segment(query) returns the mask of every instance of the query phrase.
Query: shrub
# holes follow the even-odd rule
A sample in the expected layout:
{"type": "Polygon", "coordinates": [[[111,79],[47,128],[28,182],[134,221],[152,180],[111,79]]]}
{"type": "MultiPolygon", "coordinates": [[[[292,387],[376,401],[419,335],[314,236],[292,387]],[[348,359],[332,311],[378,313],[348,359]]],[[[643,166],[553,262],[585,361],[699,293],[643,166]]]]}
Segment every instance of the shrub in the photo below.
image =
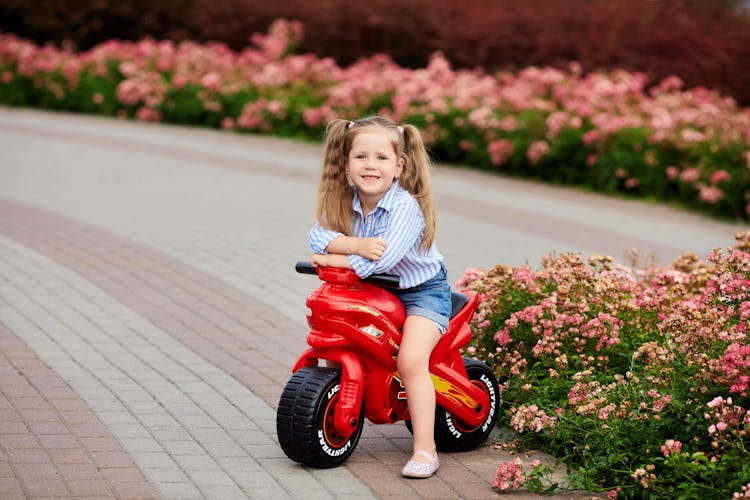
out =
{"type": "MultiPolygon", "coordinates": [[[[568,479],[572,488],[609,492],[628,498],[727,498],[750,487],[750,453],[747,445],[750,428],[750,341],[750,233],[742,233],[735,247],[711,253],[705,262],[687,253],[666,269],[614,267],[610,257],[592,256],[586,265],[577,254],[545,258],[541,268],[497,266],[486,272],[471,270],[456,286],[467,286],[481,293],[481,302],[474,321],[475,339],[467,351],[490,365],[502,383],[503,409],[500,421],[516,431],[522,444],[548,451],[570,466],[568,479]]],[[[506,477],[509,469],[539,490],[545,489],[541,476],[550,471],[542,466],[526,472],[516,464],[504,464],[501,476],[506,477]]]]}

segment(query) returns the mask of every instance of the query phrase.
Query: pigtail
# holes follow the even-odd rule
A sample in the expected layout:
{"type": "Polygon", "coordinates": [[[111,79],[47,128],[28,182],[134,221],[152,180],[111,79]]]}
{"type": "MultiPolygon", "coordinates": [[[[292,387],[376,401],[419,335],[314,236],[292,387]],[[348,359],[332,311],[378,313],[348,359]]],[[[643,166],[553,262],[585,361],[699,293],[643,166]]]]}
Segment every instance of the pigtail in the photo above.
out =
{"type": "Polygon", "coordinates": [[[426,250],[432,246],[435,237],[437,222],[435,203],[431,185],[430,168],[430,160],[420,132],[416,127],[407,124],[402,126],[404,146],[403,153],[404,167],[398,183],[412,194],[418,202],[425,219],[425,230],[421,244],[422,248],[426,250]]]}
{"type": "Polygon", "coordinates": [[[352,207],[353,193],[346,174],[348,121],[339,119],[331,121],[326,128],[324,145],[323,164],[318,190],[317,221],[326,229],[340,232],[348,236],[352,236],[352,207]]]}

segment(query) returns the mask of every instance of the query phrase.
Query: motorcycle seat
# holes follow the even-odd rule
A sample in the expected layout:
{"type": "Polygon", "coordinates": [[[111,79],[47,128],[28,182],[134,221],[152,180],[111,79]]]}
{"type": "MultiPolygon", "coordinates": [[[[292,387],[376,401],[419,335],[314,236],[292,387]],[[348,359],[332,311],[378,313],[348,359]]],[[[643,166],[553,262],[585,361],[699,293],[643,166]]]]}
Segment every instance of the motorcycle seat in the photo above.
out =
{"type": "Polygon", "coordinates": [[[467,303],[469,299],[465,294],[459,292],[455,292],[451,291],[451,312],[450,317],[453,318],[467,303]]]}

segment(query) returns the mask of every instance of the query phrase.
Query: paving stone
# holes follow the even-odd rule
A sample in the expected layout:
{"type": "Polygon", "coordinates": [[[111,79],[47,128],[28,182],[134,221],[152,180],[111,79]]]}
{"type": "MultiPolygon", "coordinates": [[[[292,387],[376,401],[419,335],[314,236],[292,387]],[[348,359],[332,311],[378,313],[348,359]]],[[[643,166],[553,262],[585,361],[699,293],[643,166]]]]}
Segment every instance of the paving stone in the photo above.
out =
{"type": "MultiPolygon", "coordinates": [[[[202,498],[203,496],[198,488],[192,482],[183,482],[179,483],[156,483],[156,489],[162,498],[179,499],[185,499],[202,498]]],[[[118,491],[126,490],[126,488],[117,487],[118,491]]]]}
{"type": "MultiPolygon", "coordinates": [[[[151,467],[147,469],[147,474],[153,483],[181,483],[189,481],[189,479],[184,471],[180,467],[175,464],[168,467],[151,467]]],[[[108,477],[117,477],[116,469],[111,469],[112,473],[110,473],[108,477]]]]}

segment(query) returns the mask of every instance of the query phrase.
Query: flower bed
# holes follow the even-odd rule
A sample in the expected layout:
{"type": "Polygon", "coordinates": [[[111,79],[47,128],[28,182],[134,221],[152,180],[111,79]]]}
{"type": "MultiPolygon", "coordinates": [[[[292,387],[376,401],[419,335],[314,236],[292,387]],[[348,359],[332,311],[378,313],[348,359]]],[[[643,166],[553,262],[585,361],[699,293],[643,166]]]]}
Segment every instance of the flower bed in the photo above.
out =
{"type": "Polygon", "coordinates": [[[199,124],[228,129],[293,136],[318,140],[326,122],[335,117],[354,117],[378,112],[421,127],[438,161],[462,163],[519,175],[578,185],[610,193],[617,192],[675,202],[721,216],[746,219],[750,213],[750,109],[738,107],[733,100],[703,87],[684,90],[678,78],[668,78],[648,91],[644,75],[619,71],[584,74],[574,63],[568,71],[532,67],[513,74],[452,69],[445,58],[436,53],[427,67],[415,70],[400,67],[381,54],[342,68],[329,59],[291,54],[293,46],[302,37],[300,24],[278,21],[267,35],[253,35],[253,46],[237,53],[220,44],[145,40],[137,43],[110,41],[81,54],[51,46],[40,47],[9,34],[0,35],[0,102],[12,105],[37,106],[177,123],[199,124]]]}
{"type": "MultiPolygon", "coordinates": [[[[628,498],[731,498],[750,498],[750,400],[748,393],[750,366],[750,232],[737,235],[738,243],[724,252],[716,250],[704,261],[686,253],[665,269],[642,269],[613,265],[611,257],[593,256],[585,264],[577,254],[546,258],[541,268],[497,266],[486,272],[469,269],[456,286],[476,289],[482,298],[474,321],[475,337],[467,352],[490,364],[502,384],[503,408],[499,421],[517,432],[520,445],[548,451],[567,465],[570,487],[628,498]]],[[[556,488],[547,481],[549,468],[535,461],[526,471],[518,460],[500,465],[495,487],[502,491],[525,486],[538,492],[556,488]]]]}

